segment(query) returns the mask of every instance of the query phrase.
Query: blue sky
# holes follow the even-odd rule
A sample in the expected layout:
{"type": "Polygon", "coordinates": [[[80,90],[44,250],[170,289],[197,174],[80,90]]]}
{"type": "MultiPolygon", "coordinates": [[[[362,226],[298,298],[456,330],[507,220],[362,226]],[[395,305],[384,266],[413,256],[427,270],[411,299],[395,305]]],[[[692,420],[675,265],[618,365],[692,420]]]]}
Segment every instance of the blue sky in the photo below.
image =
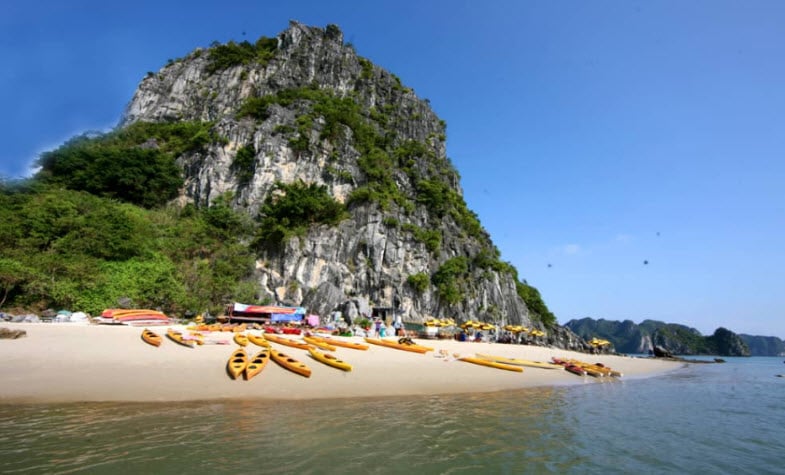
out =
{"type": "Polygon", "coordinates": [[[339,25],[358,53],[399,76],[448,123],[448,155],[460,172],[466,202],[478,215],[501,252],[540,293],[561,322],[584,317],[640,321],[647,318],[687,324],[709,335],[720,325],[740,333],[785,336],[785,159],[785,3],[777,1],[425,1],[332,1],[134,2],[9,0],[0,5],[0,90],[2,145],[0,149],[0,175],[10,178],[26,175],[37,155],[86,130],[106,130],[116,125],[144,74],[211,42],[275,36],[293,19],[313,26],[339,25]]]}

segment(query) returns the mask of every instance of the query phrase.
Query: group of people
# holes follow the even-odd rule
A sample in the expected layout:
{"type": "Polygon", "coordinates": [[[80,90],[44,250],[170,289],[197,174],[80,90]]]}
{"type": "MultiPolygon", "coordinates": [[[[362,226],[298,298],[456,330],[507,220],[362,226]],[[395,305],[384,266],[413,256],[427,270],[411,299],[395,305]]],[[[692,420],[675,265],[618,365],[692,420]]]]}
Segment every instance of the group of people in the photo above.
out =
{"type": "Polygon", "coordinates": [[[374,338],[380,338],[396,336],[402,333],[401,329],[402,325],[397,321],[393,324],[389,324],[379,318],[376,318],[371,321],[371,326],[364,328],[358,324],[354,324],[351,328],[351,332],[353,336],[369,337],[374,338]]]}

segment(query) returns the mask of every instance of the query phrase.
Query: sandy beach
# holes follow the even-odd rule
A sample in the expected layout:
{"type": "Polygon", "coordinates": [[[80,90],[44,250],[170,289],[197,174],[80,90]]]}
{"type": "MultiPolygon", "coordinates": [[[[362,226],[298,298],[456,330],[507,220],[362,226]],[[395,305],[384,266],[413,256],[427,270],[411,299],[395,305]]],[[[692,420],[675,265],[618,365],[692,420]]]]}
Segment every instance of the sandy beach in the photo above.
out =
{"type": "MultiPolygon", "coordinates": [[[[233,333],[215,332],[206,336],[206,342],[228,340],[229,344],[208,343],[191,349],[177,344],[165,337],[166,327],[150,327],[165,338],[160,347],[151,346],[141,340],[142,327],[45,323],[3,323],[0,328],[26,330],[27,336],[17,339],[0,339],[0,403],[33,402],[126,401],[141,402],[249,398],[304,400],[308,399],[488,392],[532,387],[616,382],[616,378],[581,377],[562,370],[550,370],[526,367],[522,373],[499,370],[455,360],[453,355],[470,356],[479,353],[549,362],[553,356],[601,363],[623,373],[621,380],[654,376],[679,368],[681,363],[653,359],[576,353],[553,348],[493,343],[460,342],[451,340],[414,340],[436,349],[432,352],[419,354],[373,345],[366,352],[339,347],[333,354],[354,366],[352,372],[344,372],[325,365],[311,358],[307,351],[273,344],[277,348],[312,368],[312,377],[306,378],[288,371],[272,362],[257,376],[249,381],[231,379],[226,372],[226,362],[237,345],[231,341],[233,333]],[[444,349],[448,357],[437,357],[444,349]]],[[[250,356],[261,349],[250,343],[246,350],[250,356]]],[[[362,342],[362,338],[354,337],[349,340],[362,342]]]]}

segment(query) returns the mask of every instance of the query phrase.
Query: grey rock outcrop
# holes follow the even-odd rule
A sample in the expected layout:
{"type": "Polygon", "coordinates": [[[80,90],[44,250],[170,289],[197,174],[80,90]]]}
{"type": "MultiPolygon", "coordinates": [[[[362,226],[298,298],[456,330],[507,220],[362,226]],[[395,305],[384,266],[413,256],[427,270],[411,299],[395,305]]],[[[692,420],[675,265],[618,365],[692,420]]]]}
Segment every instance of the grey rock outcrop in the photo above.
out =
{"type": "Polygon", "coordinates": [[[257,275],[262,298],[308,307],[313,312],[325,315],[338,310],[349,316],[365,313],[375,306],[400,310],[409,320],[418,321],[430,316],[447,316],[460,320],[479,319],[504,324],[531,324],[526,304],[516,292],[517,276],[508,269],[479,264],[482,255],[498,256],[498,252],[482,227],[470,228],[474,213],[441,212],[421,197],[423,183],[438,183],[439,191],[464,206],[459,175],[446,157],[445,126],[428,105],[394,75],[358,56],[337,27],[317,28],[294,22],[275,39],[274,53],[263,60],[253,60],[216,69],[211,62],[213,48],[198,49],[143,79],[127,108],[121,127],[137,122],[188,121],[211,122],[216,133],[225,139],[178,158],[186,180],[179,201],[207,207],[220,197],[230,196],[232,206],[256,217],[266,198],[274,192],[276,183],[301,182],[325,186],[329,194],[340,203],[348,203],[351,217],[334,226],[313,225],[302,239],[290,239],[279,249],[261,249],[257,262],[257,275]],[[327,117],[314,112],[313,102],[302,100],[270,102],[263,118],[240,115],[242,106],[254,98],[267,98],[306,87],[356,103],[366,124],[372,126],[395,161],[390,173],[392,185],[406,200],[349,202],[353,192],[375,180],[357,163],[369,154],[360,145],[359,131],[344,123],[335,132],[327,117]],[[430,281],[424,290],[410,285],[409,276],[424,274],[430,278],[450,258],[465,258],[470,265],[458,283],[462,298],[448,302],[430,281]],[[253,150],[253,162],[238,170],[235,161],[240,149],[253,150]],[[440,239],[429,243],[417,235],[423,231],[437,233],[440,239]],[[392,150],[401,150],[408,144],[418,144],[408,156],[394,155],[392,150]]]}

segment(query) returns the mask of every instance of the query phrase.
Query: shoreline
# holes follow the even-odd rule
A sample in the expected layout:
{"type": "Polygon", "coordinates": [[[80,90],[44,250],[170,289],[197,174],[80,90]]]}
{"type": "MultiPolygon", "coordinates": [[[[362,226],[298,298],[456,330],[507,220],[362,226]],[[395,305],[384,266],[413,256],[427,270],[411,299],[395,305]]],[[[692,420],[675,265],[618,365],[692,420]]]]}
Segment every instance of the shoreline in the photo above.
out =
{"type": "MultiPolygon", "coordinates": [[[[0,381],[0,403],[133,402],[167,402],[240,399],[297,400],[477,393],[543,387],[613,382],[652,377],[683,367],[683,363],[654,359],[609,355],[594,355],[538,346],[414,339],[418,343],[435,348],[424,355],[373,345],[366,351],[338,347],[332,354],[354,366],[351,372],[346,372],[327,366],[311,358],[307,351],[273,344],[277,348],[310,367],[313,373],[309,379],[293,373],[271,361],[259,375],[249,381],[230,379],[225,365],[236,346],[229,332],[214,332],[206,337],[207,341],[227,340],[229,344],[206,344],[192,348],[181,346],[165,337],[167,326],[149,328],[164,338],[160,347],[152,346],[141,340],[142,327],[63,323],[3,323],[0,328],[25,330],[27,335],[18,339],[0,339],[0,381]],[[593,363],[599,362],[623,373],[623,378],[598,378],[574,375],[566,371],[525,367],[522,373],[500,370],[456,360],[454,355],[472,356],[477,353],[550,362],[551,357],[577,359],[593,363]]],[[[251,358],[260,348],[250,343],[245,349],[251,358]]],[[[352,337],[345,340],[364,342],[361,337],[352,337]]]]}

